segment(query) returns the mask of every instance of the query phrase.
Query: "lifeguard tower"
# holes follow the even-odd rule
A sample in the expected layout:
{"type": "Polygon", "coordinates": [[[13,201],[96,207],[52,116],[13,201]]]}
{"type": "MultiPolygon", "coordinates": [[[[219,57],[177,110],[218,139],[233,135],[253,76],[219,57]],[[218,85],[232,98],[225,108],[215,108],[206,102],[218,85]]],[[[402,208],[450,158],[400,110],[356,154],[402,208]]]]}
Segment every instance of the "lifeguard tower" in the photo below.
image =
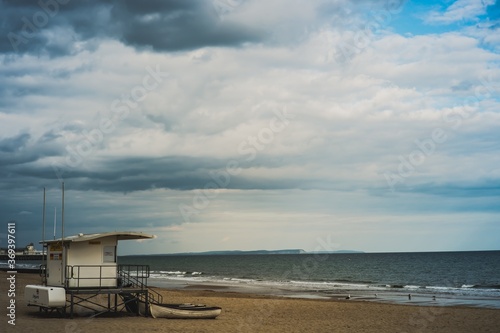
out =
{"type": "Polygon", "coordinates": [[[91,234],[80,234],[63,238],[42,242],[47,254],[46,263],[42,269],[42,285],[27,285],[25,291],[25,297],[28,305],[39,306],[40,310],[55,310],[65,313],[68,307],[72,318],[76,306],[82,307],[92,311],[97,315],[108,312],[119,312],[123,310],[140,314],[140,304],[144,304],[144,314],[148,315],[149,303],[162,303],[161,295],[147,288],[147,280],[149,273],[149,265],[117,265],[117,250],[118,242],[122,240],[137,240],[154,238],[155,236],[137,232],[129,232],[125,231],[91,234]],[[103,295],[99,302],[95,300],[99,295],[103,295]],[[105,302],[101,301],[104,296],[105,302]]]}
{"type": "Polygon", "coordinates": [[[43,193],[43,211],[42,242],[45,255],[41,271],[42,285],[26,285],[25,290],[25,300],[28,306],[38,306],[40,311],[51,312],[55,310],[65,316],[68,307],[72,319],[75,307],[89,310],[96,316],[105,313],[126,311],[155,317],[176,318],[216,318],[221,312],[221,307],[208,307],[204,305],[186,304],[164,304],[162,295],[148,288],[147,281],[150,275],[149,266],[145,265],[118,265],[117,260],[117,250],[118,242],[122,240],[142,240],[154,238],[156,236],[132,231],[98,233],[94,234],[80,234],[64,238],[64,183],[62,183],[62,230],[60,239],[55,239],[55,220],[54,224],[54,239],[45,241],[45,187],[43,193]]]}

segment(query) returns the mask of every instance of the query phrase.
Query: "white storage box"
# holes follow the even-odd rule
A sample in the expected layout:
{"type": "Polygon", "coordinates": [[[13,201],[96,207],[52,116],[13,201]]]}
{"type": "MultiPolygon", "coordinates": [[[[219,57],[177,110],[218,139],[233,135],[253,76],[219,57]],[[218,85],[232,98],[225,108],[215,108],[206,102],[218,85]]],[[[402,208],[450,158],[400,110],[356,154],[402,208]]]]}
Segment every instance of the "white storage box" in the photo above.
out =
{"type": "Polygon", "coordinates": [[[66,303],[66,293],[64,288],[36,285],[26,285],[25,290],[25,300],[28,305],[33,305],[45,307],[50,308],[55,307],[65,307],[66,303]]]}

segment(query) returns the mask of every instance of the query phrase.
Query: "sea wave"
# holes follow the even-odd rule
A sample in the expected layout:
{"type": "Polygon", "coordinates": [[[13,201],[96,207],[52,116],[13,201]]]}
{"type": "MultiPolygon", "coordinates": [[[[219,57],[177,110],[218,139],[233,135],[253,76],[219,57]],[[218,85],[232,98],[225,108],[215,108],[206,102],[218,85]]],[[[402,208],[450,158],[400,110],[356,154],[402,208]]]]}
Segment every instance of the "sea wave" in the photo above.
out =
{"type": "Polygon", "coordinates": [[[473,286],[472,287],[472,288],[477,289],[495,289],[500,290],[500,285],[475,285],[473,286]]]}
{"type": "Polygon", "coordinates": [[[286,290],[319,291],[334,293],[335,292],[363,291],[370,292],[384,292],[419,293],[433,295],[447,295],[453,297],[453,295],[480,296],[500,296],[500,286],[495,285],[489,286],[480,286],[462,285],[461,287],[439,286],[423,286],[408,284],[358,283],[343,280],[339,281],[314,281],[292,280],[272,280],[245,278],[213,276],[198,272],[166,271],[160,271],[155,274],[151,274],[151,277],[160,279],[184,281],[187,283],[209,283],[229,285],[245,285],[259,287],[268,287],[286,290]]]}
{"type": "Polygon", "coordinates": [[[155,278],[164,278],[175,277],[179,278],[186,277],[199,276],[203,275],[203,272],[199,272],[179,271],[151,271],[150,273],[150,277],[155,278]]]}

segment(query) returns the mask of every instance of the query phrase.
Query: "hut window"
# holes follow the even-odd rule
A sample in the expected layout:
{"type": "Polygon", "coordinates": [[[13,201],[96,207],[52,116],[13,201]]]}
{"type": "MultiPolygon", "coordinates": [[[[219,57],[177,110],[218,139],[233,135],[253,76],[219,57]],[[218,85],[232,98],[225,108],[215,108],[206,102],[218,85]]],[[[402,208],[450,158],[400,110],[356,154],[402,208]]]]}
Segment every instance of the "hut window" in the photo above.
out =
{"type": "Polygon", "coordinates": [[[104,246],[103,249],[103,262],[108,263],[116,263],[116,246],[104,246]]]}

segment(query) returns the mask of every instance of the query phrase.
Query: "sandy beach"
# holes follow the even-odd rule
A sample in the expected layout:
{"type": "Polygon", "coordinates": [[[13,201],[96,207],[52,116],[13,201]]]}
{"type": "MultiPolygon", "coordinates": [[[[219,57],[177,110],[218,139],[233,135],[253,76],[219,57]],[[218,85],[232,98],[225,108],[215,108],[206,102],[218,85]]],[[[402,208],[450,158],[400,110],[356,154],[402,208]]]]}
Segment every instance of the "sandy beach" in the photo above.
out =
{"type": "Polygon", "coordinates": [[[41,314],[36,307],[28,307],[24,301],[24,285],[29,284],[38,284],[40,280],[37,274],[16,273],[16,315],[15,326],[8,324],[7,308],[9,299],[7,295],[9,288],[7,272],[0,272],[1,308],[1,332],[29,332],[46,333],[63,332],[67,333],[100,332],[134,332],[138,331],[153,332],[451,332],[497,332],[500,325],[500,310],[494,309],[455,307],[440,307],[400,305],[347,300],[318,300],[272,297],[221,291],[197,290],[173,290],[157,289],[168,303],[184,303],[188,302],[219,306],[223,308],[222,314],[215,320],[179,320],[138,317],[127,314],[90,318],[83,316],[78,316],[73,319],[41,314]]]}

